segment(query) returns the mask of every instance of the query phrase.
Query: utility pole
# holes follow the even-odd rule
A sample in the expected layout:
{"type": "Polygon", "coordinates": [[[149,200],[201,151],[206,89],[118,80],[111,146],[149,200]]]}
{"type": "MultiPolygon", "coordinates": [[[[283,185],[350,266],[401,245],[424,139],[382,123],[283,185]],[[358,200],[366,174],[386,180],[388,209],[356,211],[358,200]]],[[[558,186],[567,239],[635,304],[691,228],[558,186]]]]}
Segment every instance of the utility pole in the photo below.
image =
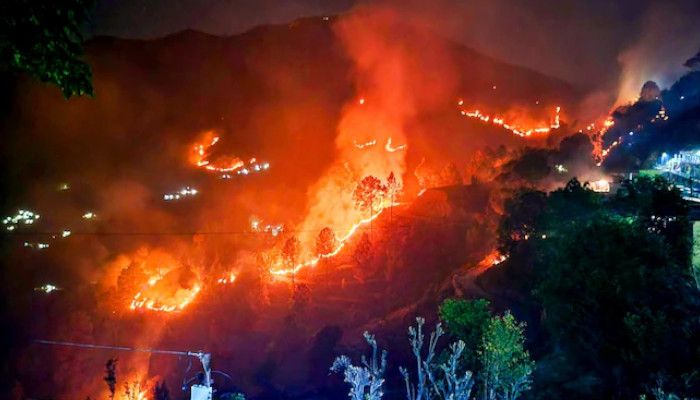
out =
{"type": "Polygon", "coordinates": [[[191,386],[191,395],[190,400],[211,400],[213,397],[213,393],[211,373],[211,354],[203,351],[180,351],[118,346],[90,344],[63,341],[41,340],[35,340],[35,343],[56,346],[63,346],[97,350],[110,350],[136,352],[155,354],[160,354],[195,357],[200,360],[203,370],[203,378],[201,384],[195,384],[191,386]]]}

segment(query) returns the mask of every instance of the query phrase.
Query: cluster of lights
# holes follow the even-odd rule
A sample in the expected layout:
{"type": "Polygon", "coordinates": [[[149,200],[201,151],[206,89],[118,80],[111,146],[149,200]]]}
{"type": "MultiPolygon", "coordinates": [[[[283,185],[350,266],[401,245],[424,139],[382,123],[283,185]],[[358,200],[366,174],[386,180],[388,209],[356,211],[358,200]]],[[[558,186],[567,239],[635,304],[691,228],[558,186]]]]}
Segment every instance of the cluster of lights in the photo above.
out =
{"type": "MultiPolygon", "coordinates": [[[[478,120],[484,123],[489,123],[503,128],[520,137],[529,137],[534,134],[544,134],[549,133],[551,130],[560,128],[560,115],[561,107],[557,106],[555,109],[554,121],[549,126],[543,127],[525,128],[517,126],[511,123],[507,123],[502,117],[497,117],[482,113],[479,109],[470,111],[465,109],[461,109],[460,112],[462,116],[478,120]]],[[[461,108],[464,104],[464,100],[459,100],[458,104],[461,108]]]]}
{"type": "Polygon", "coordinates": [[[43,250],[48,248],[51,246],[47,243],[39,242],[33,243],[35,242],[27,242],[25,241],[23,245],[25,247],[39,250],[43,250]]]}
{"type": "Polygon", "coordinates": [[[659,233],[663,232],[663,230],[667,229],[669,224],[677,222],[678,218],[675,216],[658,216],[652,215],[650,218],[651,222],[650,226],[647,228],[648,232],[653,233],[659,233]]]}
{"type": "Polygon", "coordinates": [[[18,225],[22,224],[26,225],[30,225],[36,222],[40,217],[40,215],[28,210],[19,210],[15,215],[7,217],[3,219],[3,225],[5,225],[7,231],[14,231],[18,225]]]}
{"type": "MultiPolygon", "coordinates": [[[[241,168],[236,171],[236,174],[246,176],[253,173],[258,173],[266,171],[270,168],[270,164],[267,162],[257,162],[257,158],[252,158],[249,162],[247,166],[241,168]]],[[[225,173],[221,175],[221,179],[231,179],[232,175],[229,173],[225,173]]]]}
{"type": "Polygon", "coordinates": [[[568,172],[568,169],[562,164],[558,164],[554,166],[556,171],[557,172],[561,174],[568,172]]]}
{"type": "Polygon", "coordinates": [[[44,293],[49,294],[55,291],[61,290],[60,288],[52,284],[45,284],[41,286],[33,289],[36,291],[39,291],[44,293]]]}
{"type": "Polygon", "coordinates": [[[196,195],[199,193],[197,189],[191,188],[188,186],[178,191],[179,192],[165,194],[162,198],[166,201],[174,201],[179,200],[186,197],[191,197],[196,195]]]}
{"type": "Polygon", "coordinates": [[[658,121],[667,121],[669,118],[667,114],[666,115],[666,110],[664,106],[661,106],[660,110],[657,113],[652,119],[651,122],[654,123],[658,121]]]}
{"type": "Polygon", "coordinates": [[[82,215],[82,217],[83,219],[90,220],[97,218],[97,216],[94,212],[90,211],[87,212],[82,215]]]}

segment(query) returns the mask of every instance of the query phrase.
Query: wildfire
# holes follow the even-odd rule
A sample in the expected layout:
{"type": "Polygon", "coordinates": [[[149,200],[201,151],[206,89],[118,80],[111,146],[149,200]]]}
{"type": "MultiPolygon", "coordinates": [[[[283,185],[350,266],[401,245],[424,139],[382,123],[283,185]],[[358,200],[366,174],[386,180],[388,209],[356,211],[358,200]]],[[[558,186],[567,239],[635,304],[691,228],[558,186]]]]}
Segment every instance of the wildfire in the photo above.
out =
{"type": "Polygon", "coordinates": [[[149,397],[149,392],[148,388],[144,385],[137,381],[137,382],[130,384],[126,384],[124,389],[124,393],[118,397],[122,400],[147,400],[149,397]]]}
{"type": "Polygon", "coordinates": [[[212,131],[204,132],[203,139],[199,142],[194,144],[191,160],[196,166],[211,171],[223,173],[232,172],[244,167],[245,163],[238,157],[220,157],[213,161],[209,160],[212,147],[219,143],[220,137],[215,135],[212,131]]]}
{"type": "Polygon", "coordinates": [[[383,213],[384,208],[381,208],[378,212],[367,218],[361,220],[352,226],[345,235],[338,239],[335,247],[332,252],[326,254],[318,255],[302,263],[299,263],[292,268],[271,268],[270,273],[275,276],[282,276],[295,274],[302,269],[308,267],[314,267],[320,260],[335,257],[345,246],[351,237],[363,226],[368,224],[377,218],[383,213]]]}
{"type": "Polygon", "coordinates": [[[407,145],[405,144],[400,145],[395,147],[392,144],[392,139],[393,138],[389,137],[385,145],[385,150],[389,152],[393,152],[400,151],[406,149],[407,145]]]}
{"type": "Polygon", "coordinates": [[[189,304],[194,300],[201,290],[200,286],[197,284],[189,290],[183,290],[174,296],[175,300],[171,299],[168,300],[148,297],[139,292],[135,295],[130,305],[130,309],[134,310],[139,309],[147,309],[153,311],[172,312],[184,309],[189,304]]]}
{"type": "Polygon", "coordinates": [[[493,250],[477,264],[477,267],[482,268],[486,268],[497,265],[505,261],[508,257],[502,254],[497,250],[493,250]]]}
{"type": "Polygon", "coordinates": [[[135,292],[128,305],[129,309],[134,310],[140,309],[153,311],[172,312],[181,310],[193,302],[202,289],[202,285],[199,276],[189,266],[183,265],[170,253],[160,250],[151,250],[143,247],[130,257],[122,267],[122,273],[126,274],[123,280],[124,288],[135,292]]]}
{"type": "Polygon", "coordinates": [[[354,146],[359,149],[362,149],[376,145],[377,141],[375,140],[371,140],[363,143],[358,143],[355,141],[353,141],[354,146]]]}
{"type": "MultiPolygon", "coordinates": [[[[520,137],[529,137],[535,134],[544,134],[549,133],[551,130],[560,128],[560,115],[561,107],[557,106],[555,109],[555,114],[552,123],[548,126],[526,128],[518,126],[511,122],[506,122],[504,118],[505,117],[493,116],[483,113],[478,109],[471,111],[465,109],[461,109],[460,112],[464,117],[475,119],[487,124],[489,123],[503,128],[520,137]]],[[[459,107],[463,105],[463,102],[461,99],[458,103],[459,107]]]]}

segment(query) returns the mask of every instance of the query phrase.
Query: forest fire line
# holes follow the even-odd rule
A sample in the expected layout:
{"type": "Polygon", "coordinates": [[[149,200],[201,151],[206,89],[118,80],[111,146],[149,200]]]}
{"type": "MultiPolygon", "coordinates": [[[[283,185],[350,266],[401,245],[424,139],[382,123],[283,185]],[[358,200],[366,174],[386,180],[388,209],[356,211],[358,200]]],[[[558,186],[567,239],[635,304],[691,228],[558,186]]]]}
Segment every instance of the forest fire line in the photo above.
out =
{"type": "Polygon", "coordinates": [[[193,147],[193,152],[192,161],[196,166],[210,171],[221,172],[232,172],[243,167],[245,164],[239,157],[222,157],[213,162],[209,160],[211,148],[219,142],[220,138],[210,131],[204,134],[204,137],[200,143],[196,143],[193,147]]]}
{"type": "Polygon", "coordinates": [[[321,260],[331,258],[339,254],[348,242],[359,229],[361,227],[370,223],[374,220],[379,217],[385,208],[381,208],[381,209],[372,215],[372,216],[362,220],[352,226],[344,236],[338,239],[336,247],[330,252],[326,254],[317,255],[309,260],[295,265],[294,267],[288,268],[279,267],[280,262],[277,263],[278,268],[271,268],[270,273],[275,276],[279,276],[292,275],[307,267],[313,267],[318,264],[321,260]]]}
{"type": "MultiPolygon", "coordinates": [[[[479,109],[469,110],[462,108],[459,110],[461,115],[467,118],[475,119],[484,123],[489,123],[503,128],[509,131],[516,136],[525,137],[529,137],[533,135],[549,133],[551,130],[560,128],[560,115],[561,107],[556,105],[555,114],[551,123],[547,126],[531,127],[527,128],[519,126],[512,122],[507,122],[504,117],[494,116],[482,113],[479,109]]],[[[461,108],[464,104],[463,100],[459,100],[458,104],[461,108]]]]}
{"type": "Polygon", "coordinates": [[[268,170],[271,165],[267,162],[261,162],[255,157],[250,158],[247,164],[241,158],[233,156],[220,156],[212,160],[211,155],[212,148],[220,141],[220,137],[212,131],[207,131],[202,135],[202,139],[194,144],[190,156],[190,162],[198,168],[202,168],[207,171],[221,173],[222,178],[226,179],[230,179],[233,172],[239,175],[248,175],[254,172],[260,172],[268,170]]]}
{"type": "Polygon", "coordinates": [[[184,294],[177,304],[166,304],[156,299],[150,298],[142,294],[142,292],[138,292],[134,297],[129,307],[131,310],[144,309],[153,311],[172,312],[184,309],[188,305],[195,299],[201,290],[201,286],[197,284],[184,294]]]}

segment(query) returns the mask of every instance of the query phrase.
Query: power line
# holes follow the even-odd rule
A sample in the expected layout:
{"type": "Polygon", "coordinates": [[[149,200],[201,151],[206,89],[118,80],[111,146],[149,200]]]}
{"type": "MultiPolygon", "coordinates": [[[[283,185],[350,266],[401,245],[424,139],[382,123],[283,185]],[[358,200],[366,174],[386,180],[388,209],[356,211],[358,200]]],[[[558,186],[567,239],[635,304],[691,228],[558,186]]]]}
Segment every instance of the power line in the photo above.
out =
{"type": "Polygon", "coordinates": [[[167,350],[146,348],[142,348],[121,346],[101,345],[62,341],[58,341],[40,339],[33,341],[36,343],[50,345],[58,345],[63,346],[96,349],[127,351],[160,354],[187,356],[197,355],[198,352],[167,350]]]}
{"type": "MultiPolygon", "coordinates": [[[[236,231],[232,230],[218,231],[198,231],[160,231],[142,232],[134,231],[130,232],[124,231],[114,231],[90,232],[70,231],[70,236],[192,236],[196,235],[215,236],[256,235],[268,235],[271,233],[264,231],[236,231]]],[[[409,215],[397,215],[396,218],[423,220],[427,220],[431,221],[435,224],[447,226],[467,226],[471,224],[470,222],[451,221],[446,217],[411,214],[409,215]]],[[[3,235],[10,236],[59,236],[63,234],[65,230],[59,231],[35,231],[25,232],[17,231],[7,232],[2,232],[3,235]]],[[[308,233],[315,233],[320,232],[323,228],[318,229],[300,230],[283,230],[282,232],[289,234],[308,233]]],[[[390,226],[368,228],[366,227],[360,227],[356,229],[360,231],[381,230],[389,230],[394,229],[390,226]]],[[[408,226],[398,226],[404,228],[408,226]]]]}

